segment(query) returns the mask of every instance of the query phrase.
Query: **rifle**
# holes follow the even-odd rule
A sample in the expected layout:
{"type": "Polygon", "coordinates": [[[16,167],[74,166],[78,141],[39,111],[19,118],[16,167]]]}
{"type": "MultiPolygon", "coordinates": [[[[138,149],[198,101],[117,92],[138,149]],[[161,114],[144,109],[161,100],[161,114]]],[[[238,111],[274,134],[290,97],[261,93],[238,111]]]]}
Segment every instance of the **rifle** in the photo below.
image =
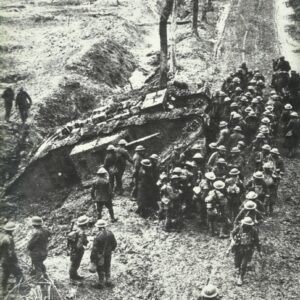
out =
{"type": "Polygon", "coordinates": [[[67,234],[67,256],[71,255],[70,254],[70,252],[71,244],[74,243],[74,237],[75,239],[77,238],[73,235],[70,234],[73,233],[74,226],[76,221],[75,220],[74,218],[71,222],[71,226],[69,232],[67,234]]]}

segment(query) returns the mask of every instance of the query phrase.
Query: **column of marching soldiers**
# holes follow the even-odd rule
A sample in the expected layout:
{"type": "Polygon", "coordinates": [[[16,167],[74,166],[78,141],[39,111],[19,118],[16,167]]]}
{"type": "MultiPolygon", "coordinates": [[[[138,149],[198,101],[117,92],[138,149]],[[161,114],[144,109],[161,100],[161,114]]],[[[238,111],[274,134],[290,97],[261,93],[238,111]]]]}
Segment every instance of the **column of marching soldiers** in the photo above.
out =
{"type": "MultiPolygon", "coordinates": [[[[210,118],[206,118],[207,122],[207,140],[214,138],[209,144],[206,155],[197,143],[183,152],[180,145],[173,150],[170,164],[164,167],[160,166],[158,155],[154,154],[147,157],[144,145],[138,145],[135,149],[135,153],[132,158],[126,148],[127,141],[119,140],[118,147],[109,144],[104,162],[97,172],[97,178],[91,190],[91,197],[95,201],[98,220],[95,225],[99,232],[92,242],[90,272],[98,272],[99,281],[95,287],[102,288],[106,285],[111,286],[110,274],[111,256],[117,245],[116,240],[112,232],[106,229],[107,222],[102,219],[103,206],[107,208],[112,222],[116,222],[112,202],[114,193],[123,194],[123,176],[128,162],[133,165],[132,186],[132,199],[138,203],[136,213],[145,218],[158,216],[163,229],[167,232],[182,230],[185,219],[198,218],[200,228],[206,229],[211,236],[218,235],[220,239],[230,237],[231,243],[226,253],[233,252],[238,284],[242,286],[248,263],[251,261],[255,248],[261,256],[261,247],[259,239],[258,229],[264,218],[271,216],[278,197],[277,193],[284,170],[284,165],[278,149],[278,137],[283,137],[290,156],[294,155],[299,141],[300,125],[298,114],[289,103],[285,103],[280,92],[273,90],[268,94],[263,93],[266,87],[265,78],[258,69],[250,72],[244,62],[236,73],[232,73],[224,82],[221,91],[216,92],[210,105],[210,118]],[[215,133],[213,124],[217,124],[218,129],[215,133]]],[[[32,217],[32,224],[35,230],[27,246],[33,267],[32,274],[41,279],[47,277],[44,261],[47,256],[47,250],[50,234],[43,226],[41,217],[32,217]]],[[[71,280],[80,280],[84,279],[77,272],[88,243],[86,231],[90,219],[86,216],[80,216],[77,221],[77,228],[68,235],[71,265],[69,272],[71,280]]],[[[14,274],[18,283],[23,276],[14,249],[13,234],[16,224],[9,222],[4,226],[5,236],[1,243],[1,251],[3,271],[2,282],[3,291],[7,291],[7,281],[10,274],[14,274]]],[[[217,299],[219,294],[215,286],[208,285],[201,292],[201,299],[217,299]]]]}

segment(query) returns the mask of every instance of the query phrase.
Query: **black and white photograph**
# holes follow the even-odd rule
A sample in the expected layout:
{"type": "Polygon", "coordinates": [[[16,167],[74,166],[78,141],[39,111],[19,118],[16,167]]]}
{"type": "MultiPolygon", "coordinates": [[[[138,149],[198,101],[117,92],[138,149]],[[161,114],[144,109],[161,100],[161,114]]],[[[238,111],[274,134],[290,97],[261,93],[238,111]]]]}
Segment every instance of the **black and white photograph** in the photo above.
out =
{"type": "Polygon", "coordinates": [[[0,7],[0,300],[300,300],[300,0],[1,0],[0,7]]]}

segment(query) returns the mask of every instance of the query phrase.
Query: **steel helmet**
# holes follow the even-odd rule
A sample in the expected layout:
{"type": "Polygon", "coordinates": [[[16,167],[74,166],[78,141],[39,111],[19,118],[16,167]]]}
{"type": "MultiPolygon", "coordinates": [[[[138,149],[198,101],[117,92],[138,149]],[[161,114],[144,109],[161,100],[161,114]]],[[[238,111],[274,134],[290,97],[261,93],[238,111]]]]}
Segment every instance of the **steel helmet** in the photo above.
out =
{"type": "Polygon", "coordinates": [[[219,158],[216,163],[219,164],[226,164],[226,162],[224,158],[219,158]]]}
{"type": "Polygon", "coordinates": [[[288,103],[284,106],[284,109],[289,110],[293,109],[292,105],[288,103]]]}
{"type": "Polygon", "coordinates": [[[138,145],[135,149],[135,151],[142,151],[146,149],[142,146],[142,145],[138,145]]]}
{"type": "Polygon", "coordinates": [[[223,181],[219,180],[213,183],[213,187],[216,189],[223,189],[225,187],[225,183],[223,181]]]}
{"type": "Polygon", "coordinates": [[[230,105],[231,108],[238,107],[238,104],[236,102],[232,102],[230,105]]]}
{"type": "Polygon", "coordinates": [[[203,159],[203,157],[201,153],[196,153],[193,157],[193,159],[203,159]]]}
{"type": "Polygon", "coordinates": [[[242,151],[237,147],[233,147],[230,152],[233,153],[239,153],[242,151]]]}
{"type": "Polygon", "coordinates": [[[264,134],[260,132],[260,133],[257,134],[256,138],[263,138],[261,139],[265,138],[264,134]]]}
{"type": "Polygon", "coordinates": [[[98,228],[103,228],[107,226],[107,222],[101,219],[100,219],[96,222],[95,226],[98,228]]]}
{"type": "Polygon", "coordinates": [[[280,155],[279,150],[277,148],[273,148],[269,151],[274,154],[280,155]]]}
{"type": "Polygon", "coordinates": [[[258,171],[254,173],[253,176],[255,178],[259,179],[263,179],[264,177],[263,173],[260,171],[258,171]]]}
{"type": "Polygon", "coordinates": [[[145,166],[146,167],[151,167],[152,165],[149,159],[145,159],[141,160],[141,165],[145,166]]]}
{"type": "Polygon", "coordinates": [[[238,77],[234,77],[232,81],[236,83],[240,83],[240,79],[238,77]]]}
{"type": "Polygon", "coordinates": [[[225,121],[221,121],[219,124],[219,126],[220,128],[225,127],[229,124],[225,121]]]}
{"type": "Polygon", "coordinates": [[[229,97],[225,97],[224,102],[230,102],[231,100],[231,98],[229,97]]]}
{"type": "Polygon", "coordinates": [[[178,173],[178,174],[182,173],[182,169],[179,167],[175,167],[172,172],[173,174],[178,173]]]}
{"type": "Polygon", "coordinates": [[[254,224],[253,219],[252,221],[251,217],[245,217],[245,218],[241,220],[241,223],[244,225],[253,226],[254,224]]]}
{"type": "Polygon", "coordinates": [[[33,226],[42,226],[43,222],[42,218],[41,218],[38,216],[34,216],[33,218],[32,216],[31,222],[33,226]]]}
{"type": "Polygon", "coordinates": [[[120,145],[127,145],[127,143],[125,139],[121,139],[118,143],[120,145]]]}
{"type": "Polygon", "coordinates": [[[269,124],[270,123],[270,119],[266,117],[262,118],[261,122],[265,124],[269,124]]]}
{"type": "Polygon", "coordinates": [[[151,159],[158,160],[159,158],[157,154],[152,154],[150,157],[151,159]]]}
{"type": "Polygon", "coordinates": [[[115,151],[115,147],[113,145],[109,145],[106,150],[109,151],[115,151]]]}
{"type": "Polygon", "coordinates": [[[263,151],[264,150],[270,151],[271,149],[271,148],[268,144],[264,144],[262,147],[263,151]]]}
{"type": "Polygon", "coordinates": [[[257,205],[256,203],[250,200],[249,200],[244,203],[244,207],[245,209],[252,210],[256,209],[257,205]]]}
{"type": "Polygon", "coordinates": [[[104,167],[100,167],[97,172],[96,174],[99,174],[97,175],[102,174],[107,174],[108,173],[104,167]]]}
{"type": "Polygon", "coordinates": [[[16,228],[16,227],[15,223],[11,222],[8,222],[4,225],[3,229],[8,232],[11,232],[15,230],[16,228]]]}
{"type": "Polygon", "coordinates": [[[217,147],[217,143],[213,142],[209,144],[209,147],[212,149],[216,149],[217,147]]]}
{"type": "Polygon", "coordinates": [[[217,288],[213,285],[209,284],[210,285],[205,286],[201,292],[201,296],[204,297],[209,298],[213,298],[218,296],[218,292],[217,288]]]}
{"type": "Polygon", "coordinates": [[[232,116],[233,119],[237,119],[241,118],[241,115],[238,113],[233,113],[232,116]]]}
{"type": "Polygon", "coordinates": [[[249,200],[253,200],[257,198],[258,196],[255,192],[251,191],[246,194],[246,199],[249,200]]]}
{"type": "Polygon", "coordinates": [[[240,171],[236,168],[234,168],[230,170],[229,175],[235,176],[240,174],[240,171]]]}
{"type": "Polygon", "coordinates": [[[226,151],[226,147],[223,145],[221,145],[217,147],[217,150],[222,151],[226,151]]]}
{"type": "Polygon", "coordinates": [[[236,126],[232,129],[235,131],[242,131],[241,127],[240,126],[236,126]]]}
{"type": "Polygon", "coordinates": [[[216,178],[215,174],[213,173],[215,172],[209,172],[205,173],[205,178],[207,178],[209,180],[214,181],[216,178]]]}
{"type": "Polygon", "coordinates": [[[298,117],[299,116],[297,112],[293,112],[289,115],[292,117],[298,117]]]}
{"type": "Polygon", "coordinates": [[[77,225],[80,226],[82,226],[88,223],[89,222],[89,218],[85,215],[84,215],[80,217],[79,217],[77,221],[77,225]]]}

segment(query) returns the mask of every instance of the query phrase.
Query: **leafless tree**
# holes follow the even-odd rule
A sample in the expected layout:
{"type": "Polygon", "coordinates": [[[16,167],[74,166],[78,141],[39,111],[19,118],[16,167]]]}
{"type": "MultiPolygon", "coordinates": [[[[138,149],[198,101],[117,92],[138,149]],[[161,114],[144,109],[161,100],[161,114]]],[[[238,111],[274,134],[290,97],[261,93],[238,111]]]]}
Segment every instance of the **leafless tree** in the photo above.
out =
{"type": "Polygon", "coordinates": [[[162,88],[167,86],[168,76],[168,41],[167,28],[167,24],[169,17],[171,14],[174,0],[165,0],[165,1],[160,17],[159,29],[160,43],[160,87],[162,88]]]}

